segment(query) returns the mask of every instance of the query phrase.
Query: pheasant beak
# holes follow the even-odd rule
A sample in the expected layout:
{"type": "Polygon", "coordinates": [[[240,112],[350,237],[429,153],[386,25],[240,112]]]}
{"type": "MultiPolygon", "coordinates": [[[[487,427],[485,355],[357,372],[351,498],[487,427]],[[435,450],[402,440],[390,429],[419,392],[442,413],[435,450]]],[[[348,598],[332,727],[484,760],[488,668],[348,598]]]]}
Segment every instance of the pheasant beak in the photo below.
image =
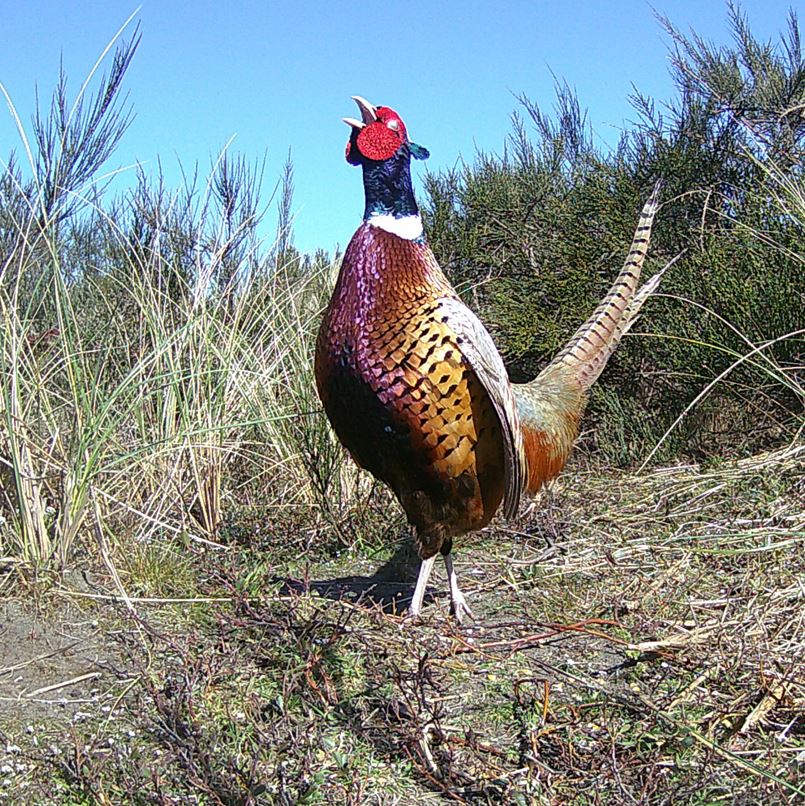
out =
{"type": "Polygon", "coordinates": [[[376,107],[360,96],[352,96],[360,111],[362,119],[361,122],[354,118],[343,118],[344,122],[354,128],[361,129],[366,125],[377,121],[376,107]]]}

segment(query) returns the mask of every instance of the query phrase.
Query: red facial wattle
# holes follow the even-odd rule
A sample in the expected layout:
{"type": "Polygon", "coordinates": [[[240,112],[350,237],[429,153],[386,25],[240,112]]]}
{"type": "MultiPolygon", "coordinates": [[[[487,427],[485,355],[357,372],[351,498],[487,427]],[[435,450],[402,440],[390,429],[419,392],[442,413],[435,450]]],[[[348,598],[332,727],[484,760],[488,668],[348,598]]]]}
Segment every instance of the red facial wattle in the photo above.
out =
{"type": "Polygon", "coordinates": [[[375,107],[358,96],[354,96],[361,112],[362,121],[346,117],[344,121],[353,127],[353,134],[347,146],[346,157],[351,164],[359,164],[362,158],[380,163],[393,157],[402,145],[409,141],[405,126],[397,113],[389,107],[375,107]]]}
{"type": "Polygon", "coordinates": [[[399,131],[392,131],[385,123],[378,121],[362,129],[358,135],[357,140],[358,149],[365,158],[375,161],[382,161],[392,157],[405,140],[401,137],[399,131]]]}

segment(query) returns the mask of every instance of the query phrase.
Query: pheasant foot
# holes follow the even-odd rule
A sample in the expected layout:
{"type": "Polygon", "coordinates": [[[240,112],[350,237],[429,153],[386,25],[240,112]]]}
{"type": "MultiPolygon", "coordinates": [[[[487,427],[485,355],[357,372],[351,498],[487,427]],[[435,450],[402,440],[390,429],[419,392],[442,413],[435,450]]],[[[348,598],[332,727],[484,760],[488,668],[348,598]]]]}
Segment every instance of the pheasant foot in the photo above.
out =
{"type": "Polygon", "coordinates": [[[449,554],[444,557],[444,560],[450,589],[451,607],[454,617],[459,624],[463,623],[466,617],[475,620],[474,615],[458,585],[457,575],[453,563],[452,558],[449,554]]]}

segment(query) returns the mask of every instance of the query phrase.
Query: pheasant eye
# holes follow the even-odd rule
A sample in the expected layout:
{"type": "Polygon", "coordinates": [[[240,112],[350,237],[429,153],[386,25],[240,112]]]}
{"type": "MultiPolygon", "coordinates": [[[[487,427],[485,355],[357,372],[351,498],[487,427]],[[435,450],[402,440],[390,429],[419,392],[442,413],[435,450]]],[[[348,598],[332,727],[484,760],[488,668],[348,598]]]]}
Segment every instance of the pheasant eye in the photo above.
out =
{"type": "Polygon", "coordinates": [[[398,131],[399,129],[399,121],[396,119],[392,119],[387,122],[387,127],[393,131],[398,131]]]}

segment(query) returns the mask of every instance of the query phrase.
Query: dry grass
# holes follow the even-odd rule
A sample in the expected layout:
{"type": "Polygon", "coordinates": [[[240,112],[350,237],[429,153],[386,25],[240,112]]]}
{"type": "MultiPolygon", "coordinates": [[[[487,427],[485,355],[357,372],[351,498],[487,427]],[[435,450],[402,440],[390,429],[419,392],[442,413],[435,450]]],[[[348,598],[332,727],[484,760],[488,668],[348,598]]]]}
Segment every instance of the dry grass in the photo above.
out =
{"type": "Polygon", "coordinates": [[[377,512],[365,514],[362,548],[342,551],[321,532],[301,558],[278,529],[249,527],[245,514],[226,551],[201,551],[186,573],[182,599],[135,599],[136,620],[116,610],[112,588],[73,584],[47,596],[38,619],[45,626],[66,606],[85,608],[114,641],[96,663],[43,673],[16,694],[6,686],[4,729],[13,752],[0,761],[10,802],[85,803],[547,803],[794,803],[804,795],[799,783],[805,766],[803,584],[805,532],[803,445],[727,465],[670,468],[639,475],[573,470],[515,529],[494,528],[458,546],[458,563],[479,621],[465,630],[451,623],[442,582],[435,582],[423,625],[405,625],[393,612],[399,594],[411,590],[397,572],[406,560],[404,549],[370,548],[388,540],[384,493],[377,512]],[[25,708],[37,688],[36,700],[82,700],[39,712],[28,733],[25,708]],[[102,675],[47,692],[48,687],[95,671],[102,675]]]}

